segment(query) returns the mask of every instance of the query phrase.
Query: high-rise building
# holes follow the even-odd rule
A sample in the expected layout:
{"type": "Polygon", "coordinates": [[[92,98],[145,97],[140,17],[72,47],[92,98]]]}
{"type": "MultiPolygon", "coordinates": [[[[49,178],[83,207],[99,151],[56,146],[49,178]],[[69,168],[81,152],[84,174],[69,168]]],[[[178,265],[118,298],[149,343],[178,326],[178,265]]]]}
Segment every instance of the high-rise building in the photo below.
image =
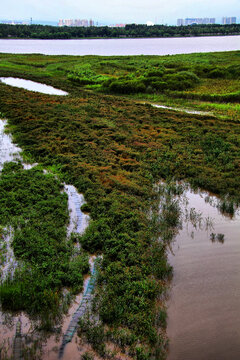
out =
{"type": "Polygon", "coordinates": [[[203,24],[215,24],[215,18],[187,18],[183,19],[178,19],[177,21],[177,25],[180,26],[184,26],[182,25],[188,26],[186,25],[203,24]]]}
{"type": "Polygon", "coordinates": [[[215,18],[203,18],[202,20],[202,24],[215,24],[215,18]]]}
{"type": "Polygon", "coordinates": [[[94,26],[94,24],[93,20],[88,21],[87,19],[68,19],[62,20],[62,19],[58,21],[58,26],[72,26],[83,27],[94,26]]]}
{"type": "Polygon", "coordinates": [[[65,19],[64,21],[64,25],[67,26],[73,26],[73,19],[65,19]]]}
{"type": "Polygon", "coordinates": [[[183,26],[184,24],[184,19],[177,19],[177,26],[183,26]]]}
{"type": "Polygon", "coordinates": [[[81,26],[86,27],[88,27],[88,20],[87,19],[83,19],[82,21],[81,19],[81,26]]]}
{"type": "Polygon", "coordinates": [[[88,20],[84,19],[75,19],[74,22],[74,26],[84,27],[88,27],[88,20]]]}
{"type": "Polygon", "coordinates": [[[236,17],[223,17],[222,20],[222,24],[226,25],[227,24],[235,24],[236,22],[236,17]]]}

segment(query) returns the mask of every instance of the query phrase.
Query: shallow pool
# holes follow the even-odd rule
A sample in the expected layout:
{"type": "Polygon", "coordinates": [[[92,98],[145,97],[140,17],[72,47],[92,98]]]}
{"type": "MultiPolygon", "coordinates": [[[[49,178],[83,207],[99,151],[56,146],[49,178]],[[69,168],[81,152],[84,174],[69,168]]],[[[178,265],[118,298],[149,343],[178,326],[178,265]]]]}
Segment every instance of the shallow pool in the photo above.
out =
{"type": "Polygon", "coordinates": [[[69,94],[66,92],[47,85],[29,80],[22,79],[18,78],[8,77],[0,77],[0,81],[8,85],[26,89],[26,90],[38,92],[51,95],[58,95],[65,96],[69,94]]]}

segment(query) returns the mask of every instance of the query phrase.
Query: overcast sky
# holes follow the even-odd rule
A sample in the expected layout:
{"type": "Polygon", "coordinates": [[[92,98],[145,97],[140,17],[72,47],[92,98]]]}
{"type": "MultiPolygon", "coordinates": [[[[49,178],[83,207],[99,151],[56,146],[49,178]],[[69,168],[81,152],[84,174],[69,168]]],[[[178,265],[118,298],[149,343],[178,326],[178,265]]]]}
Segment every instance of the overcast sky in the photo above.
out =
{"type": "Polygon", "coordinates": [[[219,19],[224,16],[236,16],[239,23],[240,15],[240,0],[1,0],[0,19],[24,19],[28,20],[31,16],[35,20],[47,20],[58,21],[59,19],[76,18],[90,18],[101,23],[114,23],[118,22],[129,23],[145,23],[150,20],[156,23],[161,23],[176,24],[176,18],[197,17],[215,17],[219,19]]]}

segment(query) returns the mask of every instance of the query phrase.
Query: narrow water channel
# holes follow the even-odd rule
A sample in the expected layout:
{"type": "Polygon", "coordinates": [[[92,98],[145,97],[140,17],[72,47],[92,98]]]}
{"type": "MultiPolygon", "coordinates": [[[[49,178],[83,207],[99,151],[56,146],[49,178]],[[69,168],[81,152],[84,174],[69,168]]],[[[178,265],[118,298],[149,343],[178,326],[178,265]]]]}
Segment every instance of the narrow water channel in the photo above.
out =
{"type": "Polygon", "coordinates": [[[205,115],[213,115],[209,112],[202,111],[196,110],[192,110],[183,108],[179,108],[163,105],[155,104],[151,103],[152,106],[158,108],[166,109],[171,110],[183,112],[188,114],[205,115]]]}
{"type": "Polygon", "coordinates": [[[21,149],[15,145],[12,141],[12,137],[4,132],[4,129],[7,123],[6,119],[5,121],[0,119],[0,171],[1,171],[5,162],[14,160],[16,159],[20,159],[20,157],[19,152],[20,154],[21,149]]]}
{"type": "Polygon", "coordinates": [[[168,360],[240,360],[240,318],[239,314],[240,296],[240,217],[239,212],[232,218],[222,215],[216,206],[218,200],[214,197],[209,197],[208,193],[194,193],[187,190],[186,197],[188,201],[187,210],[195,220],[194,225],[187,221],[183,222],[183,228],[178,235],[172,249],[173,253],[169,252],[169,260],[174,270],[174,274],[169,294],[168,307],[168,324],[167,331],[170,343],[168,360]]]}

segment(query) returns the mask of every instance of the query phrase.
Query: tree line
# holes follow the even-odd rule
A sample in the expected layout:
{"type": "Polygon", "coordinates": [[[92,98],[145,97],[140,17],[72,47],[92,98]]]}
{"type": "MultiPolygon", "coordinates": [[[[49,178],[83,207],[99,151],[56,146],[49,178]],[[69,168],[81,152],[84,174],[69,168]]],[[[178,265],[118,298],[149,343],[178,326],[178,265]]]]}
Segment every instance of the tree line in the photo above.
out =
{"type": "Polygon", "coordinates": [[[178,26],[156,25],[152,26],[133,24],[126,25],[125,28],[112,28],[107,26],[95,27],[60,27],[45,25],[16,25],[0,24],[0,38],[19,38],[42,39],[66,39],[89,38],[122,38],[163,37],[208,36],[212,35],[216,36],[221,35],[240,35],[240,24],[222,25],[216,24],[184,26],[178,26]]]}

